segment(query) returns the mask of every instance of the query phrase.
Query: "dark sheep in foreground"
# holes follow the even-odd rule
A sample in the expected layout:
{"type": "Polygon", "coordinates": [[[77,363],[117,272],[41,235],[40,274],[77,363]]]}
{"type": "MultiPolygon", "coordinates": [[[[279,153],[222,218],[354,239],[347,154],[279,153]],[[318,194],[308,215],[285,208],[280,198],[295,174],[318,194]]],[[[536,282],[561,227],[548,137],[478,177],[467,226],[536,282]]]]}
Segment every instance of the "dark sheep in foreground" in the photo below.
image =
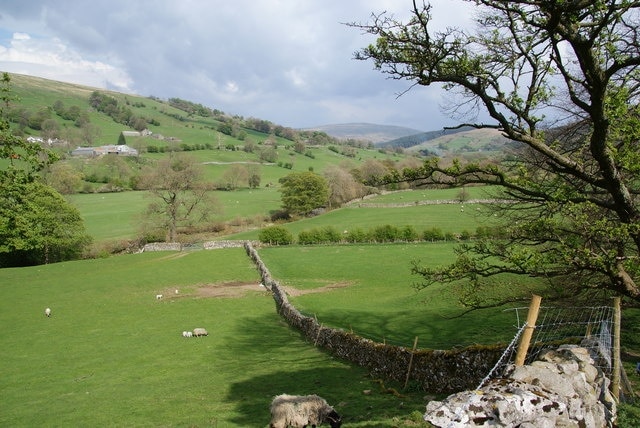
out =
{"type": "Polygon", "coordinates": [[[285,428],[289,427],[302,428],[309,426],[313,428],[326,422],[333,428],[340,428],[342,421],[340,415],[322,398],[316,395],[297,396],[293,395],[283,394],[275,397],[272,402],[270,410],[271,414],[270,428],[285,428]]]}

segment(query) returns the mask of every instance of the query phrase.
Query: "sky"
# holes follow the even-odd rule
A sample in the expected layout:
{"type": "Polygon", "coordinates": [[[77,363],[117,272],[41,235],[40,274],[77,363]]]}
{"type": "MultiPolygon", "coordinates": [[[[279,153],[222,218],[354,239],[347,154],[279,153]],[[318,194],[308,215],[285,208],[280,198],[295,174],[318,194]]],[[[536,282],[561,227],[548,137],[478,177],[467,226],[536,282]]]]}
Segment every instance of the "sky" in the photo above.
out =
{"type": "MultiPolygon", "coordinates": [[[[393,80],[374,68],[373,62],[354,60],[354,53],[374,41],[373,37],[344,23],[370,23],[371,14],[384,12],[406,21],[412,5],[410,0],[30,0],[3,0],[0,6],[0,70],[163,99],[180,98],[231,114],[262,119],[291,128],[308,128],[321,125],[360,122],[409,127],[420,131],[431,131],[457,124],[441,111],[447,95],[440,87],[412,87],[411,82],[393,80]]],[[[435,29],[469,26],[473,17],[471,4],[462,0],[432,0],[435,29]]]]}

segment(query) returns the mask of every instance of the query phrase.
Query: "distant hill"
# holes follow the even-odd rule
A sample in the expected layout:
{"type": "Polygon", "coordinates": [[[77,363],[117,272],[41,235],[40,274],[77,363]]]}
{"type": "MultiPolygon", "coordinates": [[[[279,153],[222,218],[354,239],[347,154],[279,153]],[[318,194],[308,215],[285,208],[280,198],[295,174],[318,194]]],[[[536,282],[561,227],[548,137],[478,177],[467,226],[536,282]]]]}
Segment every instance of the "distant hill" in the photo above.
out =
{"type": "Polygon", "coordinates": [[[335,138],[342,139],[351,139],[365,141],[369,141],[375,145],[381,145],[387,142],[408,136],[423,133],[423,131],[405,127],[389,125],[385,125],[366,123],[347,123],[343,124],[331,124],[318,126],[304,129],[310,131],[314,130],[321,131],[335,138]]]}
{"type": "Polygon", "coordinates": [[[456,132],[438,131],[411,136],[407,138],[389,142],[389,145],[404,147],[405,151],[409,153],[420,153],[424,155],[435,155],[443,157],[473,154],[481,154],[491,156],[493,154],[503,154],[517,147],[516,143],[504,137],[500,130],[487,128],[483,129],[467,128],[462,128],[456,132]]]}
{"type": "Polygon", "coordinates": [[[474,130],[472,127],[461,127],[463,128],[451,129],[444,129],[435,131],[423,132],[400,137],[390,141],[376,144],[377,146],[390,147],[396,147],[409,148],[420,145],[441,137],[474,130]]]}

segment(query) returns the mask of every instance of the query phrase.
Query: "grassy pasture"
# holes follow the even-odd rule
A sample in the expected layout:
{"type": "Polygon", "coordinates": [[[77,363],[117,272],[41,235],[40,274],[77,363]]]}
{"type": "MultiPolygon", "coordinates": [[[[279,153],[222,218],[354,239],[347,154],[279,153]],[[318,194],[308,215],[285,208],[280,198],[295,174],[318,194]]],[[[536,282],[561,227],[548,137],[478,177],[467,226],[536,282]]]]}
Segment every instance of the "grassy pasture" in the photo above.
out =
{"type": "MultiPolygon", "coordinates": [[[[452,261],[454,244],[448,243],[421,243],[413,244],[323,246],[298,247],[294,246],[264,248],[260,250],[261,257],[272,273],[283,285],[305,290],[333,289],[331,293],[310,293],[291,297],[293,304],[305,314],[316,317],[325,325],[353,330],[357,334],[381,342],[411,347],[417,335],[420,348],[449,349],[456,346],[508,342],[514,335],[515,313],[502,308],[478,311],[456,318],[464,309],[458,303],[454,293],[455,285],[439,285],[419,292],[412,286],[421,279],[410,274],[410,263],[414,260],[430,266],[436,266],[452,261]]],[[[536,288],[534,282],[524,282],[504,276],[496,285],[500,293],[523,293],[525,298],[529,295],[515,284],[536,288]]]]}
{"type": "Polygon", "coordinates": [[[0,426],[148,426],[231,427],[266,426],[269,419],[268,408],[271,398],[278,393],[318,393],[334,404],[350,426],[398,426],[397,418],[407,418],[411,411],[424,411],[423,393],[413,392],[402,398],[383,393],[362,369],[337,360],[314,348],[278,318],[270,294],[259,291],[249,291],[241,298],[199,298],[197,293],[205,286],[237,282],[258,283],[257,272],[241,249],[179,253],[147,253],[26,268],[0,270],[0,357],[3,369],[0,382],[3,398],[0,426]],[[198,327],[206,327],[211,334],[205,338],[184,339],[180,332],[198,327]],[[53,311],[52,318],[45,318],[43,310],[50,305],[53,311]],[[155,299],[157,292],[167,296],[161,300],[155,299]],[[372,389],[372,395],[362,395],[364,389],[372,389]],[[176,287],[180,292],[178,296],[171,294],[176,287]]]}
{"type": "MultiPolygon", "coordinates": [[[[343,231],[359,227],[365,229],[374,226],[389,224],[397,226],[412,225],[419,231],[426,228],[437,227],[443,231],[457,233],[467,230],[473,232],[479,225],[486,225],[486,221],[477,210],[479,206],[469,205],[463,212],[458,204],[430,205],[420,205],[405,207],[387,207],[375,208],[359,207],[356,204],[332,211],[324,215],[285,224],[284,227],[297,234],[302,230],[331,225],[343,231]]],[[[137,218],[151,201],[146,192],[122,192],[118,193],[86,194],[69,195],[69,200],[80,210],[89,234],[97,241],[131,238],[135,236],[138,231],[136,224],[137,218]]],[[[268,216],[271,210],[278,210],[281,205],[280,194],[277,187],[262,187],[258,189],[244,189],[226,192],[217,190],[214,194],[221,206],[220,220],[228,220],[257,216],[268,216]]],[[[401,192],[380,196],[366,201],[388,203],[408,200],[443,199],[455,198],[455,193],[449,190],[431,190],[426,192],[421,191],[401,192]],[[399,199],[403,194],[405,199],[399,199]]],[[[256,239],[258,234],[257,229],[233,235],[237,239],[256,239]]]]}
{"type": "MultiPolygon", "coordinates": [[[[134,238],[139,231],[137,224],[139,217],[144,211],[147,205],[153,200],[146,191],[133,192],[82,194],[69,195],[69,199],[79,210],[84,220],[88,232],[96,242],[108,240],[134,238]]],[[[217,190],[214,194],[219,203],[221,210],[216,217],[223,221],[256,216],[268,216],[270,210],[277,209],[280,205],[280,195],[275,188],[265,188],[254,190],[246,189],[226,192],[217,190]]]]}
{"type": "MultiPolygon", "coordinates": [[[[485,217],[480,216],[480,212],[467,208],[463,212],[458,204],[443,204],[441,205],[415,205],[404,207],[360,207],[354,205],[330,211],[320,216],[302,219],[291,223],[281,225],[296,235],[301,231],[319,227],[330,226],[340,231],[351,230],[358,228],[366,230],[372,227],[390,224],[397,227],[411,225],[419,232],[434,227],[439,228],[444,232],[459,233],[465,230],[473,233],[478,226],[487,225],[488,221],[485,217]]],[[[256,239],[259,231],[253,230],[233,235],[238,239],[256,239]]]]}

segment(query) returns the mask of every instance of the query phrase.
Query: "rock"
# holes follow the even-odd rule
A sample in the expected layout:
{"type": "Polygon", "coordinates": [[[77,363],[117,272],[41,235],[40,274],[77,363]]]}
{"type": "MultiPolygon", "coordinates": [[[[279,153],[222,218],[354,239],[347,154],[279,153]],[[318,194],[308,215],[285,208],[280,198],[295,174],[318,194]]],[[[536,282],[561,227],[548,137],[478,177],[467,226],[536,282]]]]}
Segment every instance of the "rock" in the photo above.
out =
{"type": "Polygon", "coordinates": [[[609,381],[595,365],[587,349],[571,346],[565,346],[541,354],[540,360],[526,366],[516,367],[508,378],[491,380],[479,390],[461,392],[450,396],[444,401],[432,401],[427,404],[424,420],[438,427],[456,428],[485,426],[534,428],[557,427],[610,427],[614,425],[616,412],[615,403],[608,390],[609,381]]]}

